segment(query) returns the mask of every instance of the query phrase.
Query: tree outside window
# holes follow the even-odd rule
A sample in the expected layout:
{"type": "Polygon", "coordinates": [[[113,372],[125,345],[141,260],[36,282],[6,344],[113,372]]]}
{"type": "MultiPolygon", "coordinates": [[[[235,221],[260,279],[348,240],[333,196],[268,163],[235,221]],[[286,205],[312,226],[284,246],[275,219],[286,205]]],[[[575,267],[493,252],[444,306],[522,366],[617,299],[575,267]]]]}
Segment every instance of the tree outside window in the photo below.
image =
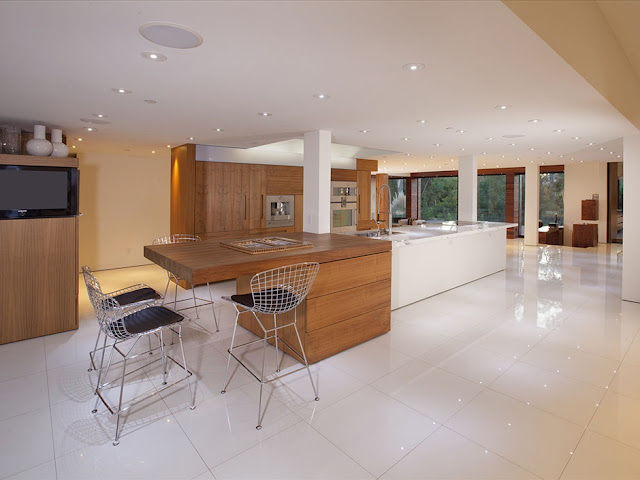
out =
{"type": "Polygon", "coordinates": [[[479,176],[477,180],[477,219],[481,221],[505,222],[506,194],[506,175],[501,175],[487,175],[479,176]]]}
{"type": "Polygon", "coordinates": [[[450,177],[426,177],[420,178],[418,184],[420,195],[420,211],[419,215],[421,219],[435,221],[448,221],[457,220],[458,214],[458,176],[452,176],[450,177]]]}
{"type": "MultiPolygon", "coordinates": [[[[406,186],[407,178],[389,178],[389,187],[392,201],[391,206],[392,216],[392,220],[395,224],[400,219],[407,218],[406,211],[406,186]]],[[[386,208],[382,209],[386,211],[386,208]]]]}
{"type": "Polygon", "coordinates": [[[563,198],[564,190],[564,172],[558,172],[556,173],[540,173],[539,204],[539,218],[545,226],[551,223],[556,223],[560,226],[564,226],[564,202],[563,198]]]}

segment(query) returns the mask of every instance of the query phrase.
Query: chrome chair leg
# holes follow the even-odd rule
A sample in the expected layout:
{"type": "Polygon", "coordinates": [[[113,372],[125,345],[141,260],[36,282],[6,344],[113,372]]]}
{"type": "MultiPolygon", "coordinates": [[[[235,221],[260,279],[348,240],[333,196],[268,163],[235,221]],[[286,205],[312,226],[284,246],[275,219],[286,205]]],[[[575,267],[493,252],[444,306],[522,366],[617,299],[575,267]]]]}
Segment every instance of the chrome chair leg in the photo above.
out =
{"type": "Polygon", "coordinates": [[[197,302],[195,292],[195,285],[193,284],[191,284],[192,297],[193,297],[195,311],[196,313],[196,319],[199,319],[199,315],[197,306],[197,302]]]}
{"type": "Polygon", "coordinates": [[[273,315],[274,327],[275,346],[276,366],[276,372],[280,372],[279,352],[277,351],[279,350],[278,345],[278,336],[276,314],[273,315]]]}
{"type": "Polygon", "coordinates": [[[94,347],[93,351],[89,353],[90,359],[90,366],[89,364],[88,372],[89,372],[93,371],[96,367],[94,358],[97,350],[100,337],[102,333],[102,332],[99,328],[99,330],[94,347]]]}
{"type": "Polygon", "coordinates": [[[160,343],[161,353],[162,365],[163,385],[167,385],[166,376],[167,372],[166,371],[166,358],[164,341],[163,336],[163,332],[161,329],[160,334],[160,343]]]}
{"type": "Polygon", "coordinates": [[[126,363],[128,357],[124,356],[123,361],[123,365],[121,382],[119,400],[118,409],[116,415],[117,419],[116,420],[116,431],[114,440],[112,445],[116,446],[119,444],[120,428],[121,428],[120,423],[120,416],[122,409],[122,402],[123,396],[124,382],[126,370],[126,363]]]}
{"type": "Polygon", "coordinates": [[[234,304],[234,308],[236,308],[236,319],[234,325],[234,329],[232,335],[231,343],[230,347],[228,351],[228,358],[227,365],[225,373],[225,377],[223,385],[222,394],[226,393],[227,384],[228,380],[228,375],[230,364],[235,338],[238,323],[239,311],[234,304]]]}
{"type": "MultiPolygon", "coordinates": [[[[100,400],[100,396],[102,389],[102,382],[103,378],[106,378],[112,361],[114,351],[116,348],[116,343],[115,341],[111,348],[111,350],[107,364],[103,371],[101,364],[101,366],[98,378],[98,382],[96,388],[96,397],[97,395],[96,402],[94,408],[91,413],[95,414],[97,411],[98,404],[100,400]]],[[[105,343],[106,345],[106,338],[105,343]]],[[[104,356],[104,349],[103,354],[104,356]]]]}
{"type": "MultiPolygon", "coordinates": [[[[319,401],[319,397],[312,377],[307,359],[301,341],[297,327],[296,322],[294,322],[293,326],[297,337],[303,359],[311,382],[315,397],[315,401],[319,401]]],[[[296,313],[294,310],[294,319],[296,315],[296,313]]]]}
{"type": "Polygon", "coordinates": [[[264,382],[264,372],[266,352],[267,338],[268,335],[266,331],[264,332],[263,347],[263,357],[261,374],[260,381],[259,405],[258,410],[258,420],[256,428],[259,431],[262,427],[261,422],[262,410],[261,406],[262,402],[262,398],[264,382]]]}
{"type": "Polygon", "coordinates": [[[212,310],[216,327],[216,332],[219,332],[219,327],[218,320],[216,315],[215,308],[210,287],[210,283],[207,282],[207,286],[209,294],[212,310]]]}
{"type": "Polygon", "coordinates": [[[181,350],[182,354],[183,366],[187,379],[190,407],[191,411],[195,409],[195,400],[190,382],[190,377],[188,369],[185,355],[184,351],[181,331],[183,330],[181,324],[178,328],[178,336],[181,350]]]}

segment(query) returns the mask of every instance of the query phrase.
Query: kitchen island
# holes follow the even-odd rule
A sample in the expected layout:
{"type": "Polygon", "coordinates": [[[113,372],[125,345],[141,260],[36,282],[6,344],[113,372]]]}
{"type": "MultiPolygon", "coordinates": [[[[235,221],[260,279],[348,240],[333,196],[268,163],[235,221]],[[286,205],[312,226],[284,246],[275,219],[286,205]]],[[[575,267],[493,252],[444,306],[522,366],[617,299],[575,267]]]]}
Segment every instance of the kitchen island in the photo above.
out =
{"type": "MultiPolygon", "coordinates": [[[[197,284],[235,279],[237,293],[248,293],[250,277],[255,273],[280,266],[309,261],[320,263],[319,273],[305,301],[298,307],[297,320],[303,346],[309,362],[313,363],[389,331],[390,327],[391,292],[391,242],[383,242],[361,237],[332,234],[316,234],[301,232],[278,235],[286,238],[312,243],[314,247],[259,254],[250,254],[227,248],[214,238],[199,242],[144,246],[144,255],[148,259],[190,283],[197,284]]],[[[261,336],[262,331],[251,315],[242,315],[240,325],[261,336]]],[[[283,339],[290,345],[296,345],[295,332],[291,328],[284,331],[283,339]]],[[[274,321],[268,316],[262,316],[266,327],[274,321]]],[[[289,313],[279,317],[284,321],[289,313]]]]}
{"type": "MultiPolygon", "coordinates": [[[[503,270],[506,266],[506,229],[517,225],[512,223],[451,221],[453,222],[429,222],[420,225],[393,227],[392,234],[374,237],[392,244],[392,263],[391,308],[393,310],[503,270]]],[[[357,235],[366,235],[359,231],[357,235]]]]}

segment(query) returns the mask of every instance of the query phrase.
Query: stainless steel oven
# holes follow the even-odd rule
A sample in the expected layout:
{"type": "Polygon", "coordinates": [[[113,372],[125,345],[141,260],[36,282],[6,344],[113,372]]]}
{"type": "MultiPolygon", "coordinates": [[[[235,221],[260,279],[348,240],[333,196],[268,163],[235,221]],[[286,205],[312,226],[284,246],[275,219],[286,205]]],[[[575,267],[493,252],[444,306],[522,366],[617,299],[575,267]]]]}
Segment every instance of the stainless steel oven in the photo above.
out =
{"type": "Polygon", "coordinates": [[[330,231],[334,233],[342,233],[356,231],[358,218],[357,203],[357,182],[331,182],[331,218],[330,231]]]}

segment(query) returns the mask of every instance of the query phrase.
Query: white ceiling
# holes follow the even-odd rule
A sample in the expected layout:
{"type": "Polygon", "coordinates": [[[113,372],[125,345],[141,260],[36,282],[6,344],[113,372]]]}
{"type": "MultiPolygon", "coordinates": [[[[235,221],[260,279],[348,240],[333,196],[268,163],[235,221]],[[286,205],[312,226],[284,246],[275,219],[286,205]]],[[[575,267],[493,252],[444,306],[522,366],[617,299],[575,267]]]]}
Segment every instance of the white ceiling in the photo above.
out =
{"type": "Polygon", "coordinates": [[[377,157],[389,173],[455,168],[458,155],[479,155],[478,167],[523,165],[530,162],[554,164],[576,161],[612,160],[621,154],[621,136],[638,133],[632,125],[501,2],[403,1],[193,2],[122,2],[0,1],[0,123],[14,123],[30,128],[35,122],[63,129],[75,151],[149,155],[153,149],[162,161],[168,157],[167,145],[194,143],[241,147],[250,147],[299,138],[307,130],[330,129],[335,143],[400,153],[377,157]],[[157,21],[183,24],[203,36],[203,45],[193,49],[173,49],[153,44],[139,34],[140,25],[157,21]],[[96,125],[98,132],[84,133],[85,120],[99,113],[108,115],[109,125],[96,125]],[[140,53],[150,51],[165,54],[168,61],[160,63],[144,59],[140,53]],[[419,72],[403,71],[403,65],[414,62],[427,65],[419,72]],[[114,94],[113,88],[131,89],[131,95],[114,94]],[[324,101],[312,97],[320,92],[330,97],[324,101]],[[266,119],[257,114],[265,111],[273,114],[266,119]]]}

